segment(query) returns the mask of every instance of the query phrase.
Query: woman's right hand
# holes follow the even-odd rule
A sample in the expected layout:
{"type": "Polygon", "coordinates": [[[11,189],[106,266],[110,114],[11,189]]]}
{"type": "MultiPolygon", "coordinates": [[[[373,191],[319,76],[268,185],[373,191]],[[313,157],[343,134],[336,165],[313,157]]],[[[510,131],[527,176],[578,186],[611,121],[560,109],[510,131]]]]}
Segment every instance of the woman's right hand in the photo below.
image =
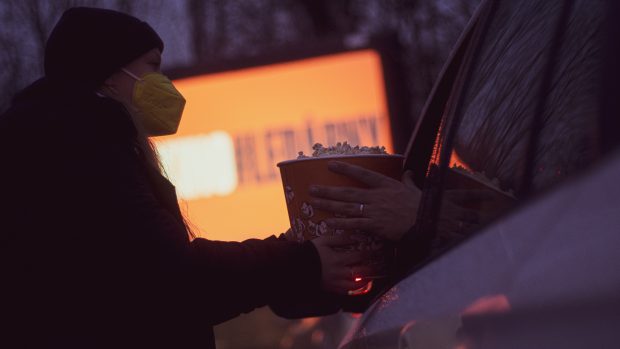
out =
{"type": "Polygon", "coordinates": [[[314,197],[310,202],[314,208],[340,215],[326,220],[327,225],[334,229],[341,229],[353,231],[358,230],[373,234],[387,240],[397,242],[408,232],[415,223],[416,216],[422,192],[414,185],[412,172],[408,171],[403,174],[401,182],[392,178],[359,166],[337,161],[330,161],[328,165],[329,170],[357,181],[366,185],[368,188],[328,186],[315,185],[310,188],[310,195],[314,197]]]}
{"type": "Polygon", "coordinates": [[[311,240],[319,254],[321,262],[321,282],[323,290],[333,293],[343,295],[349,294],[349,291],[358,289],[370,281],[364,277],[368,276],[375,275],[380,271],[364,263],[370,260],[372,253],[368,251],[344,250],[345,247],[349,247],[358,243],[358,242],[346,236],[331,236],[325,235],[311,240]]]}

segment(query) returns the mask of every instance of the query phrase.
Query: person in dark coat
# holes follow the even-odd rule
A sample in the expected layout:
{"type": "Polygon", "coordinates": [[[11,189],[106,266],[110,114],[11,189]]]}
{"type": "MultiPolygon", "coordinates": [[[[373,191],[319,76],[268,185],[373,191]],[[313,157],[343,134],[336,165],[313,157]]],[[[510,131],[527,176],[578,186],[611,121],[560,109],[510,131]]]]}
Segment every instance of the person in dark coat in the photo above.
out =
{"type": "MultiPolygon", "coordinates": [[[[365,257],[359,253],[337,253],[331,247],[352,243],[342,237],[324,237],[300,244],[274,237],[236,242],[224,242],[193,238],[179,209],[174,186],[163,176],[147,136],[175,133],[185,100],[159,70],[163,42],[149,25],[131,16],[110,10],[75,8],[66,11],[51,34],[45,49],[45,76],[19,93],[8,111],[0,116],[0,318],[0,348],[155,348],[214,348],[212,326],[264,305],[271,305],[283,310],[303,301],[304,295],[315,293],[330,295],[344,294],[359,285],[352,279],[350,269],[365,257]]],[[[324,303],[317,312],[330,313],[340,309],[337,303],[324,303]]]]}

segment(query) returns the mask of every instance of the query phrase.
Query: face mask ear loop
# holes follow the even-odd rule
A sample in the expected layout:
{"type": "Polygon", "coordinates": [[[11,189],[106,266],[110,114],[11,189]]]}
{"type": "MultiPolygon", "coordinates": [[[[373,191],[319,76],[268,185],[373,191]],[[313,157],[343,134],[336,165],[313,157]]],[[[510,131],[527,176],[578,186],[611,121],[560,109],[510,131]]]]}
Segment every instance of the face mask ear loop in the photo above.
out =
{"type": "Polygon", "coordinates": [[[137,76],[124,68],[121,68],[121,72],[122,71],[131,77],[138,81],[142,81],[142,79],[137,76]]]}

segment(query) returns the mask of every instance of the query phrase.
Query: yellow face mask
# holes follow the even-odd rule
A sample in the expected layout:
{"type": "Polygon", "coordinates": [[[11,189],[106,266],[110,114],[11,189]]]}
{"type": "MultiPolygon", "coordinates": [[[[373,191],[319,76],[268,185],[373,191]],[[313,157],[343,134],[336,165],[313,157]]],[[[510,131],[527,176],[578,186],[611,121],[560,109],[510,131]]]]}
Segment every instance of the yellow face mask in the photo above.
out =
{"type": "Polygon", "coordinates": [[[186,100],[165,75],[156,72],[148,73],[140,78],[125,69],[121,70],[136,80],[131,103],[138,109],[137,118],[146,132],[150,136],[155,136],[170,135],[176,133],[179,125],[186,100]]]}

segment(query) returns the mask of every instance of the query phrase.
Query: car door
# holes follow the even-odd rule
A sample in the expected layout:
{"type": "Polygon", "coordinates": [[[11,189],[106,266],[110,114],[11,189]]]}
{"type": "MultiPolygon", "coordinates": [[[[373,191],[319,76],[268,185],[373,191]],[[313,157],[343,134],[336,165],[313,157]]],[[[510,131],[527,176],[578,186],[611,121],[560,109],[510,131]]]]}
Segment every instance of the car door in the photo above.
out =
{"type": "MultiPolygon", "coordinates": [[[[511,263],[509,253],[515,246],[507,245],[499,227],[509,215],[527,211],[514,227],[519,227],[537,215],[554,212],[547,206],[537,206],[539,211],[529,208],[569,179],[577,177],[600,162],[616,146],[607,138],[614,133],[606,129],[606,113],[612,115],[619,110],[607,110],[600,102],[611,98],[604,82],[609,59],[609,33],[608,18],[613,2],[569,1],[540,1],[522,2],[484,1],[481,5],[434,89],[410,146],[407,167],[416,173],[416,183],[424,189],[418,219],[420,233],[433,236],[432,256],[421,263],[412,264],[408,276],[378,298],[342,344],[347,348],[393,346],[412,323],[440,318],[425,331],[438,332],[458,325],[459,312],[478,297],[506,293],[518,269],[511,263]],[[462,250],[458,258],[448,257],[462,250]],[[485,241],[480,235],[493,237],[485,241]],[[440,299],[452,299],[442,304],[440,299]],[[486,285],[481,288],[472,284],[486,285]]],[[[545,235],[543,219],[536,231],[545,235]]],[[[559,222],[550,219],[546,226],[553,226],[559,222]]],[[[519,244],[517,228],[515,244],[519,244]]]]}

